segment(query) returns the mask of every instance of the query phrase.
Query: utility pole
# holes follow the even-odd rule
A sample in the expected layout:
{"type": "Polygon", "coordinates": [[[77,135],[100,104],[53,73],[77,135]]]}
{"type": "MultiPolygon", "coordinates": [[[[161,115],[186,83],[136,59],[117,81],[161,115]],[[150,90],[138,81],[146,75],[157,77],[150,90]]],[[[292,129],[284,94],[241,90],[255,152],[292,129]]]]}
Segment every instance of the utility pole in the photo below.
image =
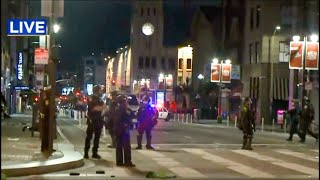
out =
{"type": "Polygon", "coordinates": [[[52,0],[51,3],[51,9],[49,17],[48,27],[49,35],[49,59],[48,66],[47,70],[48,70],[49,81],[51,92],[49,100],[50,103],[49,108],[50,108],[49,113],[49,122],[48,137],[49,135],[48,142],[49,146],[48,147],[48,153],[50,156],[53,152],[53,141],[56,129],[55,122],[55,114],[56,110],[55,99],[56,79],[55,81],[56,71],[56,64],[53,55],[53,48],[54,44],[55,44],[53,35],[54,35],[53,31],[52,26],[54,22],[54,1],[52,0]]]}

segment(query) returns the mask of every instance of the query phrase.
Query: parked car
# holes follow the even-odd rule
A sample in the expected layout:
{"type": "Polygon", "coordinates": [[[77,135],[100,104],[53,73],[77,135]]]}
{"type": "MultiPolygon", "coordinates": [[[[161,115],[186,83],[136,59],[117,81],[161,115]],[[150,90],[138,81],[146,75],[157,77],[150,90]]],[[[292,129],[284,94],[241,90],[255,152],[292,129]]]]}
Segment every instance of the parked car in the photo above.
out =
{"type": "Polygon", "coordinates": [[[159,113],[158,119],[164,119],[165,121],[169,121],[170,119],[171,113],[168,111],[169,110],[164,107],[159,107],[161,108],[156,108],[158,109],[158,113],[159,113]]]}

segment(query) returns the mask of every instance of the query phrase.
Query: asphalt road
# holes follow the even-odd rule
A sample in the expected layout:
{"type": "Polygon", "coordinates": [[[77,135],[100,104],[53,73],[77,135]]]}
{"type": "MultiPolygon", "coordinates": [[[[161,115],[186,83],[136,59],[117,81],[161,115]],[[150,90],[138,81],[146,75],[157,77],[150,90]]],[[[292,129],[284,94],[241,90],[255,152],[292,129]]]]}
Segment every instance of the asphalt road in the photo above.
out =
{"type": "MultiPolygon", "coordinates": [[[[49,179],[70,178],[69,173],[74,172],[81,174],[77,178],[91,178],[100,179],[113,176],[119,179],[131,178],[135,179],[144,177],[148,171],[162,172],[168,175],[176,175],[178,178],[207,179],[243,178],[241,179],[253,178],[260,179],[264,178],[283,179],[319,179],[319,154],[318,143],[309,136],[306,143],[302,144],[298,142],[299,138],[296,135],[293,142],[286,142],[287,134],[266,132],[256,132],[253,141],[253,151],[241,150],[242,134],[237,128],[221,128],[213,126],[194,124],[186,124],[171,122],[166,122],[159,120],[158,126],[154,129],[152,143],[156,149],[155,151],[145,150],[135,150],[136,142],[136,130],[132,131],[131,137],[132,151],[132,158],[137,167],[133,168],[121,168],[115,166],[115,150],[107,147],[111,141],[109,135],[107,134],[101,138],[99,153],[103,158],[100,160],[95,160],[91,158],[85,161],[85,165],[81,168],[44,175],[45,179],[49,179]],[[104,171],[105,174],[97,174],[97,171],[104,171]]],[[[83,153],[85,134],[85,126],[80,127],[77,121],[65,118],[58,121],[58,125],[64,137],[75,146],[75,149],[83,153]]]]}

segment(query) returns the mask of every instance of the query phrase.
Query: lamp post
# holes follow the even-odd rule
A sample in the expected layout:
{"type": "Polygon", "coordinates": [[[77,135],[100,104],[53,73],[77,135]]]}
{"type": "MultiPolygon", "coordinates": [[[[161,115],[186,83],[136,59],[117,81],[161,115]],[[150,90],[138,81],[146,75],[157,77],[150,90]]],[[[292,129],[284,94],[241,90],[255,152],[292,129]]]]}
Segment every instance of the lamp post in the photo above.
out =
{"type": "Polygon", "coordinates": [[[280,26],[276,26],[276,27],[271,38],[271,41],[269,45],[269,54],[268,59],[269,57],[269,62],[271,63],[270,72],[271,70],[270,75],[270,89],[269,94],[270,110],[270,114],[272,118],[272,112],[273,96],[273,89],[274,73],[274,63],[273,58],[270,57],[274,54],[272,52],[273,48],[274,38],[276,32],[282,28],[280,26]]]}
{"type": "Polygon", "coordinates": [[[205,77],[201,74],[199,74],[197,78],[199,79],[198,93],[199,91],[200,93],[200,89],[202,85],[202,81],[204,78],[205,77]]]}
{"type": "MultiPolygon", "coordinates": [[[[319,58],[318,52],[313,52],[315,51],[319,51],[319,45],[320,44],[316,43],[317,46],[315,50],[310,51],[306,48],[310,48],[307,43],[308,43],[308,37],[306,36],[303,37],[303,42],[299,42],[300,38],[300,36],[295,35],[297,36],[293,36],[293,42],[290,42],[290,61],[289,68],[292,69],[297,69],[301,70],[301,78],[300,95],[301,109],[304,105],[304,103],[303,99],[305,96],[306,80],[305,76],[305,72],[306,68],[308,68],[307,78],[307,82],[309,82],[309,70],[317,70],[318,68],[318,56],[319,58]],[[294,59],[298,57],[301,56],[301,67],[294,67],[295,63],[294,61],[297,59],[294,59]],[[296,50],[298,48],[293,47],[292,43],[299,43],[303,44],[301,46],[296,53],[293,54],[292,51],[296,50]],[[299,53],[300,48],[302,48],[302,57],[299,53]],[[315,62],[310,65],[311,61],[315,62]],[[305,66],[308,62],[308,67],[305,66]]],[[[318,41],[318,35],[310,35],[310,40],[314,43],[318,41]]]]}
{"type": "Polygon", "coordinates": [[[220,64],[219,65],[219,60],[216,58],[214,58],[211,65],[211,82],[217,82],[219,87],[218,96],[218,117],[221,117],[221,89],[222,83],[230,83],[231,81],[231,69],[232,63],[231,65],[231,60],[227,59],[224,63],[222,59],[220,62],[220,64]],[[215,79],[213,78],[215,78],[214,75],[218,75],[217,77],[219,78],[215,79]],[[216,68],[213,68],[214,67],[216,68]]]}

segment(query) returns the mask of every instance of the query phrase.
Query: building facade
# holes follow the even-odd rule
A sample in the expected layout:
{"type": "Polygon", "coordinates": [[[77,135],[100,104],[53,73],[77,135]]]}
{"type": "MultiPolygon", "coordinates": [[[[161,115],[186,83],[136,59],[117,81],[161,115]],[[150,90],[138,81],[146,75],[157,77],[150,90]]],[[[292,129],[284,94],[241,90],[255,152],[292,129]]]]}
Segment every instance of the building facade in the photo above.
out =
{"type": "Polygon", "coordinates": [[[82,58],[83,60],[84,65],[83,74],[83,81],[84,79],[83,86],[84,92],[89,95],[91,95],[93,86],[98,85],[104,85],[105,87],[106,79],[106,64],[104,58],[101,56],[94,56],[94,53],[93,55],[84,57],[82,58]]]}

